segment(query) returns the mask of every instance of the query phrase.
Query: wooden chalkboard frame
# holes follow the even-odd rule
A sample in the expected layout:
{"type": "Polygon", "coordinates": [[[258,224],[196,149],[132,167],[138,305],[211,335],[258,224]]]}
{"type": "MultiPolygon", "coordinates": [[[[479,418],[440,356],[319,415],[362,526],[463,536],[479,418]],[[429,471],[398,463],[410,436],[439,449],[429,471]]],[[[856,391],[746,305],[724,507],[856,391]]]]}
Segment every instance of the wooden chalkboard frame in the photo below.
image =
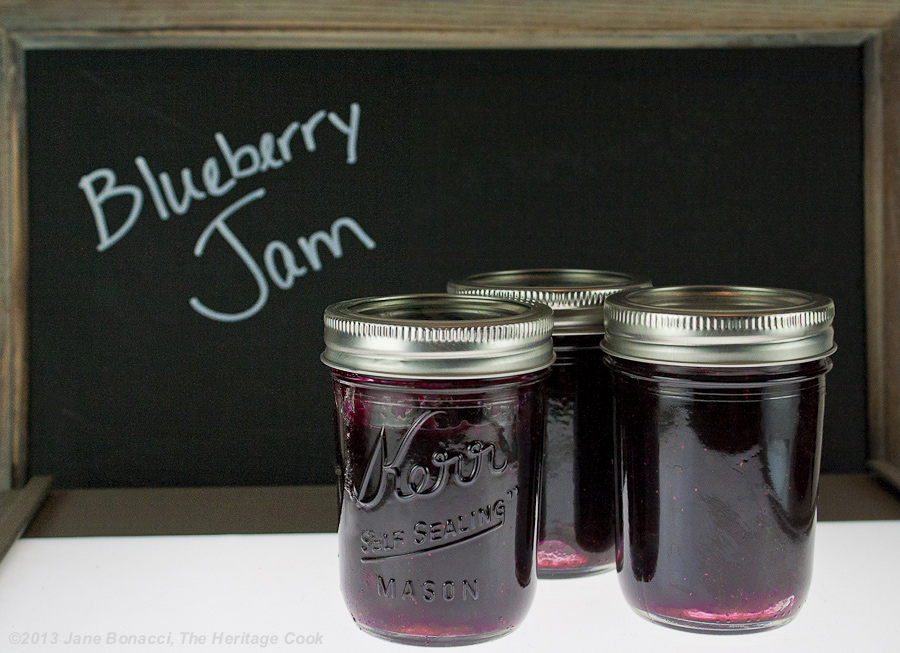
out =
{"type": "Polygon", "coordinates": [[[512,4],[488,0],[433,1],[407,0],[386,5],[360,0],[318,0],[299,3],[282,0],[142,0],[111,2],[107,0],[0,0],[0,489],[22,486],[27,479],[25,461],[28,405],[27,296],[28,247],[25,52],[36,49],[131,48],[407,48],[416,47],[471,48],[755,47],[820,45],[863,46],[865,56],[864,159],[868,433],[870,469],[900,488],[900,81],[900,2],[732,0],[702,4],[689,0],[616,0],[600,3],[587,0],[526,0],[512,4]]]}

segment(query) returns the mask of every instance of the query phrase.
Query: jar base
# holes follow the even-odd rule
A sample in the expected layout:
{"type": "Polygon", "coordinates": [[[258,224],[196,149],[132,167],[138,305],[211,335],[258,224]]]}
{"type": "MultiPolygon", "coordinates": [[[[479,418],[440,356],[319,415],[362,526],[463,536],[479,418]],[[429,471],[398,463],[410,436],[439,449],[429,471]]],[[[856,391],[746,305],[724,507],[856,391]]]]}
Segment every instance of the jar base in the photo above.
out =
{"type": "Polygon", "coordinates": [[[400,644],[420,646],[439,647],[461,646],[482,643],[505,636],[514,631],[517,626],[511,626],[507,629],[485,633],[458,635],[428,635],[387,631],[371,627],[357,622],[357,626],[364,632],[377,638],[400,644]]]}
{"type": "Polygon", "coordinates": [[[699,619],[668,615],[656,614],[631,606],[635,613],[651,622],[678,630],[696,633],[717,634],[739,634],[757,632],[778,628],[792,621],[796,616],[796,611],[774,619],[760,620],[747,619],[743,620],[733,615],[716,618],[712,615],[699,619]]]}
{"type": "Polygon", "coordinates": [[[566,568],[554,567],[537,567],[537,575],[538,579],[563,579],[592,576],[614,571],[616,567],[615,561],[608,564],[595,566],[566,568]]]}

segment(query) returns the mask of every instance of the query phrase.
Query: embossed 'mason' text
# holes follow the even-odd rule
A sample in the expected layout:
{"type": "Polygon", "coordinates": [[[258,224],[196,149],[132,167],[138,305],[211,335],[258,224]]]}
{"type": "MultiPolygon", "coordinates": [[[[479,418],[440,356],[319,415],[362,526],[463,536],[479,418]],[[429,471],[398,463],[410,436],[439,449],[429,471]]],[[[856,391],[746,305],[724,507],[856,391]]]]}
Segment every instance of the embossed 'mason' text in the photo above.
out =
{"type": "Polygon", "coordinates": [[[379,575],[376,582],[377,596],[392,599],[411,600],[417,604],[417,598],[429,603],[439,599],[448,602],[455,600],[478,600],[477,579],[457,581],[448,580],[441,583],[430,580],[426,580],[420,583],[409,580],[399,582],[393,578],[385,578],[379,575]],[[399,587],[402,582],[402,589],[399,587]]]}

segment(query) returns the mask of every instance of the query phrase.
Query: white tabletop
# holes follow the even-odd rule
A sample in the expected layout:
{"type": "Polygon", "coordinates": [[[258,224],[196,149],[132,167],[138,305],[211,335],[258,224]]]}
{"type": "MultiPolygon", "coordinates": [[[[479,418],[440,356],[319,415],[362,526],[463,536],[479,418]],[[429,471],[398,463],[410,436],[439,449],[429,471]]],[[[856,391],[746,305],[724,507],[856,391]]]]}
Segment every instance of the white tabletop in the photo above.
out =
{"type": "MultiPolygon", "coordinates": [[[[24,539],[17,542],[0,565],[0,651],[14,653],[84,651],[184,651],[189,653],[261,651],[346,651],[417,650],[366,636],[356,628],[345,608],[338,587],[336,534],[268,535],[24,539]]],[[[568,647],[608,652],[745,651],[900,651],[900,563],[900,521],[876,522],[830,522],[818,524],[813,584],[808,601],[794,622],[773,631],[744,635],[722,636],[685,633],[654,625],[633,614],[622,600],[614,573],[573,580],[539,581],[536,600],[524,624],[510,635],[466,650],[493,651],[566,651],[568,647]]]]}

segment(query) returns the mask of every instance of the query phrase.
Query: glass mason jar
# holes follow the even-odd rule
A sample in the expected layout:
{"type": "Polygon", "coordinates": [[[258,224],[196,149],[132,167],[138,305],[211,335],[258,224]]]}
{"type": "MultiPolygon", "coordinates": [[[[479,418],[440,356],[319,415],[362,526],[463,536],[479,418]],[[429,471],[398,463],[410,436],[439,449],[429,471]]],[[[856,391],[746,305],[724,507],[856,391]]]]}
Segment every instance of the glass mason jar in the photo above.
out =
{"type": "Polygon", "coordinates": [[[324,364],[331,366],[335,399],[341,505],[338,535],[341,585],[345,601],[357,625],[372,635],[407,644],[438,645],[470,644],[502,636],[520,624],[532,602],[535,588],[536,504],[543,438],[544,379],[554,356],[551,341],[552,313],[548,307],[515,301],[445,295],[413,295],[345,301],[326,308],[324,364]]]}
{"type": "Polygon", "coordinates": [[[603,345],[613,376],[621,501],[621,534],[618,575],[625,597],[635,611],[653,621],[681,629],[714,632],[740,632],[773,628],[794,618],[806,598],[811,579],[826,375],[832,364],[834,303],[821,295],[778,289],[708,286],[637,290],[612,297],[605,304],[607,335],[603,345]]]}
{"type": "Polygon", "coordinates": [[[602,362],[604,354],[600,347],[604,332],[603,300],[614,292],[649,286],[649,280],[622,273],[593,270],[559,269],[537,269],[483,273],[447,285],[449,292],[537,301],[549,305],[554,313],[553,341],[556,355],[547,384],[546,434],[540,499],[537,561],[539,578],[565,578],[607,571],[615,568],[615,506],[614,455],[610,377],[602,362]]]}

